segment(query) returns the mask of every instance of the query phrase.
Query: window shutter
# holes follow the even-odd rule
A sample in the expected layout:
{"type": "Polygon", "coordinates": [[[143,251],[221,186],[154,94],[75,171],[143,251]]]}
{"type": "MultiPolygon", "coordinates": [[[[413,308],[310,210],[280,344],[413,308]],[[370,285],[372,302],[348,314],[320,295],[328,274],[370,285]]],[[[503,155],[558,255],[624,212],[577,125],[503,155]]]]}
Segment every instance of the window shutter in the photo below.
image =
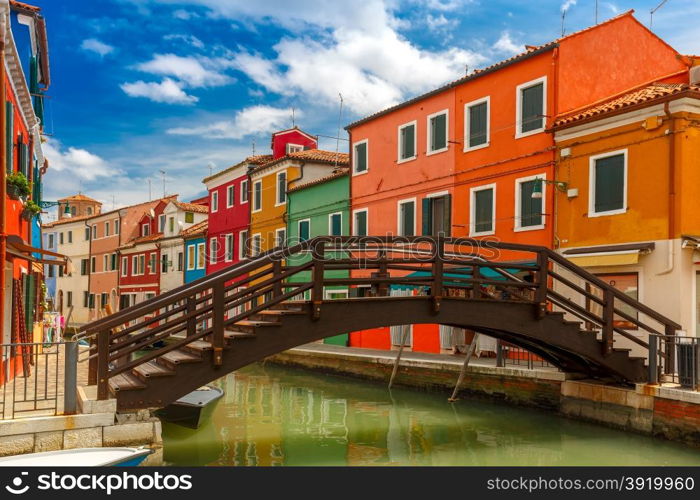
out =
{"type": "Polygon", "coordinates": [[[13,123],[14,113],[13,105],[11,101],[6,101],[6,149],[6,169],[8,173],[13,173],[13,148],[14,144],[13,140],[14,132],[13,134],[14,127],[13,123]]]}
{"type": "Polygon", "coordinates": [[[338,214],[336,214],[331,216],[331,226],[332,235],[335,236],[340,236],[342,233],[342,229],[341,224],[342,220],[342,216],[338,214]]]}
{"type": "Polygon", "coordinates": [[[522,90],[522,98],[521,102],[522,110],[522,116],[521,131],[526,132],[541,128],[543,124],[543,84],[539,84],[522,90]]]}
{"type": "Polygon", "coordinates": [[[367,143],[364,143],[356,145],[355,150],[355,169],[358,173],[367,170],[367,143]]]}
{"type": "Polygon", "coordinates": [[[413,202],[408,202],[401,205],[402,215],[402,236],[414,236],[414,232],[415,208],[413,202]]]}
{"type": "Polygon", "coordinates": [[[451,194],[447,194],[442,198],[444,198],[443,209],[443,216],[445,236],[450,238],[451,234],[451,194]]]}
{"type": "Polygon", "coordinates": [[[422,235],[427,236],[431,235],[432,229],[432,198],[424,198],[422,201],[422,235]]]}
{"type": "Polygon", "coordinates": [[[442,149],[446,147],[446,117],[445,113],[440,115],[436,116],[431,119],[432,125],[432,139],[431,150],[438,150],[442,149]]]}
{"type": "Polygon", "coordinates": [[[493,231],[492,223],[493,215],[492,211],[493,207],[493,189],[486,189],[475,193],[475,231],[480,232],[493,231]]]}
{"type": "Polygon", "coordinates": [[[613,156],[596,160],[595,171],[595,204],[594,208],[596,212],[602,212],[621,209],[624,208],[624,154],[613,156]]]}
{"type": "Polygon", "coordinates": [[[486,101],[469,108],[469,148],[487,143],[487,117],[488,107],[486,101]]]}
{"type": "Polygon", "coordinates": [[[542,224],[542,198],[533,199],[532,195],[536,181],[528,181],[520,184],[520,227],[536,226],[542,224]]]}
{"type": "Polygon", "coordinates": [[[415,129],[414,125],[410,125],[405,127],[401,129],[402,143],[402,149],[401,147],[402,154],[401,159],[406,159],[415,156],[415,150],[414,146],[415,138],[415,129]]]}

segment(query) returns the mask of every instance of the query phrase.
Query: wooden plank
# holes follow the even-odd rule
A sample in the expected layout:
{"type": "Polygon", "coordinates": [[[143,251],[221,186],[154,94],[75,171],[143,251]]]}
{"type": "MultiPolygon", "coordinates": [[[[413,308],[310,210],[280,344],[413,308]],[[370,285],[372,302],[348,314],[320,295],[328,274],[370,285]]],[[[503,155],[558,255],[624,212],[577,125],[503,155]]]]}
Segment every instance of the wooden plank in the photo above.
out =
{"type": "Polygon", "coordinates": [[[117,392],[134,390],[138,390],[146,388],[146,385],[134,375],[129,373],[121,373],[109,379],[109,387],[113,392],[117,392]]]}

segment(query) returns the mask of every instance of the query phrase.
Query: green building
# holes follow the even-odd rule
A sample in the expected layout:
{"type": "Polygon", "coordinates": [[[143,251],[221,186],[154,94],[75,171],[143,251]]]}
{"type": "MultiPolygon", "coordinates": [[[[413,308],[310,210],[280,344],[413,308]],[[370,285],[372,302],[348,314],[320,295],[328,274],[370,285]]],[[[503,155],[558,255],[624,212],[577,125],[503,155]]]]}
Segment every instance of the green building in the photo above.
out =
{"type": "MultiPolygon", "coordinates": [[[[318,236],[334,235],[332,236],[349,235],[349,224],[349,176],[346,168],[329,176],[302,184],[296,185],[288,191],[287,208],[287,238],[290,245],[318,236]]],[[[325,298],[347,298],[349,294],[348,286],[334,286],[324,289],[325,298]]],[[[324,342],[337,345],[348,346],[348,334],[326,338],[324,342]]],[[[350,275],[347,270],[326,271],[325,278],[346,278],[350,275]]],[[[295,256],[289,259],[289,266],[302,264],[310,259],[309,255],[295,256]]],[[[293,277],[295,282],[311,281],[311,271],[306,271],[293,277]]],[[[306,299],[311,293],[307,291],[306,299]]]]}

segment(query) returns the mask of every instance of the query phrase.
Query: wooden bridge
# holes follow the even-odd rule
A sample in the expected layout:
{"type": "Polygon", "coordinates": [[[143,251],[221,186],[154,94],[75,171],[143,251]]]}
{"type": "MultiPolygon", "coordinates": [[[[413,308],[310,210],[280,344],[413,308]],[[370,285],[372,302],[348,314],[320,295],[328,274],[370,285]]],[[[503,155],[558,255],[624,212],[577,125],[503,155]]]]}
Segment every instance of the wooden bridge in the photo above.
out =
{"type": "Polygon", "coordinates": [[[422,237],[318,237],[293,246],[275,249],[84,326],[80,336],[92,339],[91,383],[97,383],[99,399],[115,396],[120,410],[161,407],[191,391],[230,372],[271,355],[299,345],[343,333],[386,326],[433,323],[471,329],[523,347],[565,370],[625,382],[639,382],[658,377],[660,371],[673,369],[673,350],[669,341],[680,326],[546,248],[462,238],[422,237]],[[360,297],[325,300],[323,291],[338,286],[363,291],[360,297]],[[391,296],[394,287],[414,289],[414,296],[391,296]],[[629,324],[649,334],[650,343],[629,332],[629,324]],[[645,356],[635,357],[619,344],[636,345],[645,356]]]}

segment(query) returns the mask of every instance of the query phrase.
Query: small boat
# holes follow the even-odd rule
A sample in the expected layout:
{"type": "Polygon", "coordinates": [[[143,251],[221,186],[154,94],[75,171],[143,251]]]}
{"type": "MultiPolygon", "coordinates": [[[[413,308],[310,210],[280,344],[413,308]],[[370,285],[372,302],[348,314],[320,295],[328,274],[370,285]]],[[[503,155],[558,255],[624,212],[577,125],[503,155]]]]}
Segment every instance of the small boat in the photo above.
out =
{"type": "Polygon", "coordinates": [[[204,386],[186,395],[165,407],[156,411],[155,414],[164,421],[178,424],[188,428],[197,429],[201,423],[210,417],[218,401],[223,395],[223,390],[219,388],[210,386],[204,386]]]}
{"type": "Polygon", "coordinates": [[[107,447],[103,448],[83,448],[24,454],[0,458],[0,466],[11,467],[30,467],[34,466],[49,467],[61,466],[80,467],[123,466],[137,466],[147,458],[153,451],[144,447],[135,448],[121,447],[107,447]]]}

